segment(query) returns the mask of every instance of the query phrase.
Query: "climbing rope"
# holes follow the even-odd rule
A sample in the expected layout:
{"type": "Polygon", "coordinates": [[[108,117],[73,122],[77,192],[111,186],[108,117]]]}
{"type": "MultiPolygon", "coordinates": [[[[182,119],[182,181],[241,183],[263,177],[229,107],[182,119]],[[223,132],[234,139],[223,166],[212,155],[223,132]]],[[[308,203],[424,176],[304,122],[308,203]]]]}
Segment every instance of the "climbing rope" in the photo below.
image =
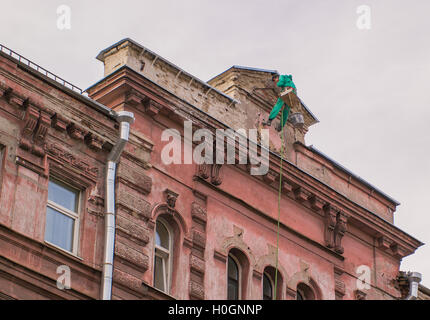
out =
{"type": "Polygon", "coordinates": [[[278,209],[277,230],[277,234],[276,255],[275,280],[274,287],[274,300],[278,299],[277,298],[277,289],[278,267],[278,260],[279,246],[280,214],[281,191],[282,189],[282,174],[283,162],[284,134],[283,115],[283,111],[285,107],[285,103],[284,105],[281,109],[281,122],[280,124],[282,129],[281,130],[281,145],[280,154],[281,158],[280,169],[279,188],[278,195],[278,209]]]}

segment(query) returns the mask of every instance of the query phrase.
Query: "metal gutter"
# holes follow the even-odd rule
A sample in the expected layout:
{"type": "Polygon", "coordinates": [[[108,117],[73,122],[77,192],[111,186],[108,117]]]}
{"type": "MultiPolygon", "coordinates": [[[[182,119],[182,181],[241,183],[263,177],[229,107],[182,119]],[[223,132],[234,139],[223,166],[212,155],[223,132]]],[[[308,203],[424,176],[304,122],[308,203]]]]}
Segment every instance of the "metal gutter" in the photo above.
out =
{"type": "Polygon", "coordinates": [[[122,152],[129,138],[130,124],[134,123],[134,117],[133,113],[125,111],[121,111],[117,113],[117,120],[120,124],[120,133],[116,143],[108,155],[105,176],[105,233],[104,252],[102,278],[101,291],[101,299],[106,300],[111,300],[112,292],[113,268],[115,232],[115,187],[116,165],[120,158],[122,152]]]}

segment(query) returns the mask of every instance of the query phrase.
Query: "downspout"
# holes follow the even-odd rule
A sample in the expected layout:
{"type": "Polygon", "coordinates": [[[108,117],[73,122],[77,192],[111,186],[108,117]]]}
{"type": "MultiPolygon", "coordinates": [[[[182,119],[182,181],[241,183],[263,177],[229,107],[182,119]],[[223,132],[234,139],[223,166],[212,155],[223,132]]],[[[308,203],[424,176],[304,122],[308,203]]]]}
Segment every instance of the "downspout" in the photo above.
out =
{"type": "Polygon", "coordinates": [[[409,293],[405,300],[417,300],[418,296],[418,292],[419,284],[422,278],[422,277],[421,273],[415,272],[410,272],[406,275],[408,276],[409,286],[409,293]]]}
{"type": "Polygon", "coordinates": [[[134,116],[133,112],[121,111],[116,113],[116,119],[120,124],[120,134],[116,143],[108,155],[105,176],[105,235],[104,250],[103,267],[101,291],[101,296],[102,300],[111,300],[112,290],[113,266],[115,232],[115,187],[116,165],[127,142],[129,137],[130,124],[134,123],[134,116]]]}

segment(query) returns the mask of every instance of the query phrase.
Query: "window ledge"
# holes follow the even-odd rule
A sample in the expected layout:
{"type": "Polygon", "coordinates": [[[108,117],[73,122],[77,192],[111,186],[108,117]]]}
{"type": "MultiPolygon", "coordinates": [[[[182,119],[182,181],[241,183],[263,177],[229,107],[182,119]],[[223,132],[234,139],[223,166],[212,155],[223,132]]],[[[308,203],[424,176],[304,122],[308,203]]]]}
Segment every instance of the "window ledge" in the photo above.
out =
{"type": "Polygon", "coordinates": [[[61,252],[59,253],[65,254],[69,256],[80,260],[83,261],[84,259],[75,254],[60,247],[50,242],[45,240],[44,243],[49,247],[55,250],[61,252]]]}

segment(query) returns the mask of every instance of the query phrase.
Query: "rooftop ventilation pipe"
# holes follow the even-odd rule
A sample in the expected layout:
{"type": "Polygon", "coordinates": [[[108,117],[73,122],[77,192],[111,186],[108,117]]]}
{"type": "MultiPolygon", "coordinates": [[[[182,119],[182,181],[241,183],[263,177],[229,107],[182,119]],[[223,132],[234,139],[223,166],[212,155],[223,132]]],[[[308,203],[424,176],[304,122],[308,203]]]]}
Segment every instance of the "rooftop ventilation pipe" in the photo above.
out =
{"type": "Polygon", "coordinates": [[[418,296],[418,292],[419,284],[422,278],[422,277],[421,273],[415,272],[408,272],[407,277],[408,275],[409,287],[409,293],[405,300],[417,300],[418,296]]]}
{"type": "Polygon", "coordinates": [[[104,250],[103,267],[102,280],[101,295],[103,300],[111,300],[112,290],[113,266],[114,249],[115,229],[115,187],[116,165],[127,142],[129,137],[130,124],[134,123],[134,116],[133,112],[121,111],[116,113],[116,119],[120,124],[120,134],[116,143],[109,154],[107,159],[107,163],[105,175],[105,235],[104,250]]]}

